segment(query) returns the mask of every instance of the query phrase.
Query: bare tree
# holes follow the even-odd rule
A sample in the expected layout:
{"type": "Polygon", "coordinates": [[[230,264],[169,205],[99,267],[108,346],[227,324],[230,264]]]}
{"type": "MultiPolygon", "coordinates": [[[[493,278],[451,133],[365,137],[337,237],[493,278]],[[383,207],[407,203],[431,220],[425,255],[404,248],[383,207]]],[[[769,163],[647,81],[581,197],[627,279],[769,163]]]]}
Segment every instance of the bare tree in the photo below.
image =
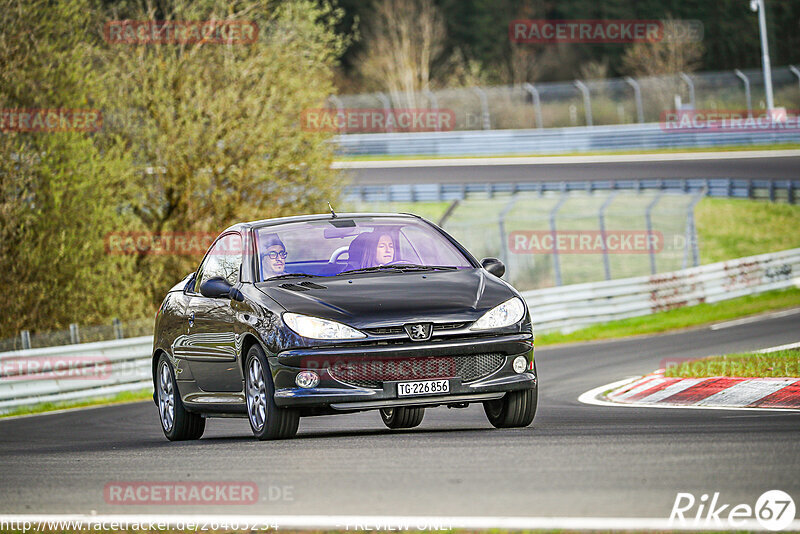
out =
{"type": "Polygon", "coordinates": [[[636,43],[627,49],[622,59],[623,65],[632,76],[653,76],[691,72],[699,68],[704,46],[699,42],[685,37],[681,27],[682,23],[671,18],[664,20],[663,39],[636,43]]]}
{"type": "Polygon", "coordinates": [[[671,18],[664,20],[663,39],[633,44],[628,47],[622,59],[623,66],[631,76],[649,78],[643,85],[645,96],[648,101],[648,106],[664,110],[672,107],[674,95],[679,94],[683,85],[677,75],[695,71],[700,65],[704,49],[700,41],[685,38],[681,27],[682,23],[671,18]]]}
{"type": "Polygon", "coordinates": [[[408,107],[417,107],[417,92],[430,87],[433,65],[439,60],[444,50],[446,31],[443,17],[431,0],[388,0],[375,3],[369,25],[365,29],[365,50],[360,62],[360,73],[368,82],[389,92],[394,101],[408,107]]]}
{"type": "Polygon", "coordinates": [[[527,82],[531,82],[537,79],[542,70],[541,62],[538,53],[534,50],[530,44],[525,44],[511,43],[511,51],[509,65],[509,81],[515,85],[520,85],[527,82]]]}

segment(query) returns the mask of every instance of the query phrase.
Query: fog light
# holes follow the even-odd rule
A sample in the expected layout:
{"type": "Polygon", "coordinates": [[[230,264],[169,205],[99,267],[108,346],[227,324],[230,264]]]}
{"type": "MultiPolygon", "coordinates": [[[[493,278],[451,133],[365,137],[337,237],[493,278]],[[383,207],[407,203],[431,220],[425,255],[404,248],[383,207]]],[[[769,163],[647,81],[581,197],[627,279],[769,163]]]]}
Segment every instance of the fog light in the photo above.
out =
{"type": "Polygon", "coordinates": [[[302,371],[298,373],[295,380],[297,385],[302,388],[312,388],[316,387],[319,383],[319,376],[315,372],[311,371],[302,371]]]}
{"type": "Polygon", "coordinates": [[[526,369],[528,365],[527,357],[523,356],[517,356],[513,362],[513,368],[516,373],[523,373],[526,369]]]}

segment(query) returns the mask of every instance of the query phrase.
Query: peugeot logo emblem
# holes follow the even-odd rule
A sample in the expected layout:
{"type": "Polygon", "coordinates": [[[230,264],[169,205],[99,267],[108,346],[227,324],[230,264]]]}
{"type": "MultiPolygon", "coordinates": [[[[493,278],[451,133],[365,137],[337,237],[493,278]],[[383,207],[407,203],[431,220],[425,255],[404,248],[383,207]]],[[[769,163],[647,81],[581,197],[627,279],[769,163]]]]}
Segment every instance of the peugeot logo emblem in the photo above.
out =
{"type": "Polygon", "coordinates": [[[403,325],[410,339],[414,341],[425,341],[430,339],[432,331],[432,323],[418,323],[420,324],[415,324],[403,325]]]}

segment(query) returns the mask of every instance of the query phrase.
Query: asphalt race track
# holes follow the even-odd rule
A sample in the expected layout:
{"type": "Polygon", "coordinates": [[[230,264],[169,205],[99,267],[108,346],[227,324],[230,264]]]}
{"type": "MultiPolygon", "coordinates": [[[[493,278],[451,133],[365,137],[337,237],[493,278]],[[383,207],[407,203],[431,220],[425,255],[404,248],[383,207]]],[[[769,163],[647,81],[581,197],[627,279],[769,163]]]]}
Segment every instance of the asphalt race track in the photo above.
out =
{"type": "Polygon", "coordinates": [[[148,402],[0,421],[0,513],[166,513],[323,514],[610,517],[667,518],[678,492],[720,493],[721,502],[752,504],[765,490],[780,489],[796,496],[800,490],[800,412],[605,407],[580,404],[577,399],[585,391],[623,378],[652,371],[666,357],[693,357],[773,346],[800,340],[800,313],[717,330],[706,328],[661,336],[537,350],[541,387],[539,411],[531,428],[492,430],[479,405],[460,410],[441,408],[429,410],[420,428],[396,433],[384,428],[376,412],[301,420],[299,438],[280,442],[257,442],[244,419],[211,419],[202,441],[169,444],[160,431],[155,405],[148,402]],[[224,507],[121,506],[105,504],[103,490],[106,483],[130,481],[210,481],[214,480],[255,482],[259,487],[260,503],[248,506],[224,507]]]}
{"type": "Polygon", "coordinates": [[[800,157],[793,151],[794,155],[752,155],[740,157],[716,159],[704,153],[690,154],[680,160],[676,155],[664,154],[633,156],[600,156],[552,158],[527,158],[529,162],[518,164],[473,163],[461,165],[429,165],[401,161],[381,162],[367,162],[370,168],[351,168],[346,171],[353,184],[362,185],[416,183],[509,182],[632,180],[637,179],[702,179],[721,178],[725,179],[794,180],[800,178],[800,157]]]}

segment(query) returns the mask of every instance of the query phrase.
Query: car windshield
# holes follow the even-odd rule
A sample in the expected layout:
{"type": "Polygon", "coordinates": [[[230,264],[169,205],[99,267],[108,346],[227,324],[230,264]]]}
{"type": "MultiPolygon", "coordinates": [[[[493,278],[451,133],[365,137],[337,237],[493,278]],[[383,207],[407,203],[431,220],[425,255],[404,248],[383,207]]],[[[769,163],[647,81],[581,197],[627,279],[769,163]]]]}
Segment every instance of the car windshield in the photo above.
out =
{"type": "Polygon", "coordinates": [[[448,239],[432,226],[418,219],[407,217],[362,217],[339,218],[283,224],[258,228],[256,234],[260,273],[260,280],[282,277],[299,276],[333,276],[354,272],[427,270],[469,268],[473,267],[469,261],[448,239]]]}

